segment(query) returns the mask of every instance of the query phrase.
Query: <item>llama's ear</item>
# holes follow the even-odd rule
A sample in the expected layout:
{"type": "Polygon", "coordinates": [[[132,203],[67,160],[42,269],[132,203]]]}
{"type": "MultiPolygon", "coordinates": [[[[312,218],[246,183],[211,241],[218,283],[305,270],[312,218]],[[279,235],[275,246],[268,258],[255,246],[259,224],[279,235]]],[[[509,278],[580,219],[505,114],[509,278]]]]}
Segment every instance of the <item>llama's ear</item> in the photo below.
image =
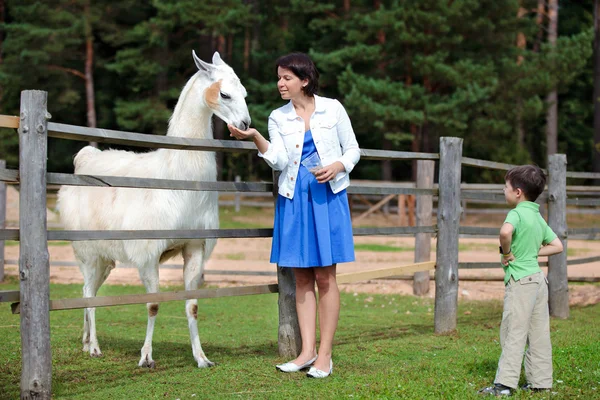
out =
{"type": "Polygon", "coordinates": [[[212,65],[201,60],[196,54],[194,50],[192,50],[192,53],[194,61],[198,69],[209,73],[212,71],[213,67],[212,65]]]}
{"type": "Polygon", "coordinates": [[[221,58],[219,52],[217,51],[215,51],[214,55],[213,53],[212,63],[215,65],[224,65],[225,63],[221,58]]]}

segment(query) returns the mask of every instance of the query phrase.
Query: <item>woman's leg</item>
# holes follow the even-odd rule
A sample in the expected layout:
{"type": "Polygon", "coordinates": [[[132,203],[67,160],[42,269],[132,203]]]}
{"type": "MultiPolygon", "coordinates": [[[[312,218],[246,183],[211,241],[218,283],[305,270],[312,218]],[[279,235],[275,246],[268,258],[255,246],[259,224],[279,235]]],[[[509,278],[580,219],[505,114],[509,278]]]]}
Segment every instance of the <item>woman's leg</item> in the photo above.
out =
{"type": "Polygon", "coordinates": [[[336,279],[336,264],[332,266],[314,269],[315,273],[315,279],[317,284],[319,295],[319,312],[320,342],[318,354],[318,358],[314,364],[315,368],[329,373],[330,362],[332,355],[332,350],[333,340],[338,323],[340,307],[340,297],[336,279]]]}
{"type": "Polygon", "coordinates": [[[296,307],[302,342],[302,349],[300,355],[293,361],[296,365],[300,365],[304,364],[316,356],[316,312],[315,275],[312,268],[294,268],[294,272],[296,284],[296,307]]]}

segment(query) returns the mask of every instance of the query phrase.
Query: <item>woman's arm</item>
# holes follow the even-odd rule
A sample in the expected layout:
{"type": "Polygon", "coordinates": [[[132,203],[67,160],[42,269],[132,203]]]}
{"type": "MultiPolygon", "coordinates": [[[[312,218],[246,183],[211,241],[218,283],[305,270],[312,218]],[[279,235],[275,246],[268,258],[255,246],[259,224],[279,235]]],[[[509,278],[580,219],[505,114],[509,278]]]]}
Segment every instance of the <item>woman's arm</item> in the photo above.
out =
{"type": "Polygon", "coordinates": [[[239,140],[244,140],[251,139],[255,144],[260,153],[265,153],[268,149],[269,143],[257,130],[253,128],[243,131],[232,125],[228,124],[227,126],[230,132],[230,136],[234,137],[239,140]]]}
{"type": "Polygon", "coordinates": [[[245,131],[240,130],[232,125],[227,125],[232,137],[241,140],[252,140],[255,144],[259,152],[259,157],[263,158],[272,169],[280,171],[287,165],[289,158],[283,141],[279,132],[279,128],[274,118],[270,115],[268,122],[270,141],[264,138],[256,129],[252,128],[245,131]]]}

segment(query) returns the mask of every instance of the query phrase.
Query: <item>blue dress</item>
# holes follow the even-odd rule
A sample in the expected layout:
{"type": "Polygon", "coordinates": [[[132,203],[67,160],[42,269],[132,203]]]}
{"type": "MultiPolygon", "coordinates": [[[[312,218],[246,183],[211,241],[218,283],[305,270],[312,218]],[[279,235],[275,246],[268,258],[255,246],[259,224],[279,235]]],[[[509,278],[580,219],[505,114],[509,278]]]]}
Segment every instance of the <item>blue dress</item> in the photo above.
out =
{"type": "MultiPolygon", "coordinates": [[[[301,268],[330,266],[342,262],[350,262],[355,260],[352,227],[347,195],[345,189],[336,194],[333,193],[329,183],[319,184],[313,174],[301,165],[298,173],[293,199],[288,199],[278,194],[275,212],[274,228],[270,261],[281,267],[297,267],[301,268]]],[[[305,133],[301,160],[316,152],[311,131],[305,133]]]]}

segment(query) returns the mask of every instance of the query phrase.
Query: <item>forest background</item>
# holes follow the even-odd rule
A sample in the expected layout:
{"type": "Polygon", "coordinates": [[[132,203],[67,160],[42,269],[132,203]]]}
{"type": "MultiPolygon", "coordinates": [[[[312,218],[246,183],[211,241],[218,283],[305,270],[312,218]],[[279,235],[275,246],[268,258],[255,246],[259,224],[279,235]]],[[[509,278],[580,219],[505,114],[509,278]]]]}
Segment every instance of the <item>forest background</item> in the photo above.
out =
{"type": "MultiPolygon", "coordinates": [[[[183,84],[197,71],[190,52],[209,62],[215,50],[235,70],[248,92],[247,100],[254,126],[267,137],[267,114],[283,104],[276,88],[275,59],[292,51],[306,52],[313,57],[321,74],[319,94],[340,99],[348,111],[361,148],[409,151],[437,152],[439,136],[464,137],[463,156],[516,164],[533,162],[545,168],[548,154],[566,153],[570,171],[600,171],[600,109],[598,103],[600,80],[598,46],[598,0],[350,0],[328,1],[294,0],[61,0],[50,1],[0,0],[0,114],[19,115],[20,90],[33,89],[49,91],[48,106],[53,122],[163,135],[183,84]]],[[[253,154],[219,153],[219,180],[232,180],[237,174],[245,181],[272,179],[270,169],[253,154]]],[[[412,180],[415,172],[410,162],[375,161],[359,163],[352,176],[361,179],[412,180]]],[[[72,172],[73,156],[85,143],[49,139],[48,169],[55,172],[72,172]]],[[[0,129],[0,158],[7,160],[7,168],[18,168],[18,136],[14,130],[0,129]]],[[[464,181],[503,183],[501,172],[466,169],[463,174],[464,181]]],[[[215,139],[230,139],[223,123],[215,118],[215,139]]]]}

